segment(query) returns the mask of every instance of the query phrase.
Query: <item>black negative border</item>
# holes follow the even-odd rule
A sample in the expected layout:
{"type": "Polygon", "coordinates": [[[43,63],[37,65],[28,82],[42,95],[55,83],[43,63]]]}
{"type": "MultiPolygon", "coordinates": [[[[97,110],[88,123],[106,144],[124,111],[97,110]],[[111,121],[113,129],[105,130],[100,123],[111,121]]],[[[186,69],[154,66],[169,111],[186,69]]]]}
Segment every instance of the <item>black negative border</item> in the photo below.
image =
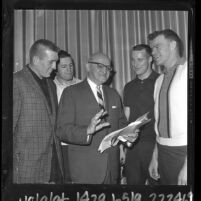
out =
{"type": "Polygon", "coordinates": [[[3,29],[2,40],[2,147],[2,184],[3,200],[9,201],[14,200],[22,195],[21,193],[26,193],[32,196],[36,191],[45,194],[51,190],[55,193],[67,192],[68,196],[71,191],[73,196],[79,192],[83,192],[87,190],[92,193],[99,193],[103,192],[110,196],[114,191],[119,197],[121,193],[126,192],[130,193],[131,191],[140,192],[144,195],[148,196],[148,193],[154,192],[161,193],[176,193],[179,191],[184,193],[189,191],[194,192],[194,156],[195,134],[194,125],[195,121],[194,117],[195,107],[194,103],[195,87],[194,73],[195,43],[195,0],[167,0],[163,1],[135,0],[60,0],[32,0],[28,1],[24,0],[3,0],[2,17],[2,25],[3,29]],[[98,185],[68,185],[70,184],[62,185],[22,185],[12,184],[12,105],[12,84],[13,66],[14,30],[14,9],[63,9],[64,7],[67,9],[111,9],[120,10],[125,9],[130,10],[184,10],[189,12],[189,23],[188,58],[189,64],[188,95],[189,99],[188,118],[188,132],[192,134],[188,136],[189,143],[188,150],[188,176],[189,185],[184,187],[176,186],[159,186],[155,187],[147,186],[142,186],[98,185]]]}

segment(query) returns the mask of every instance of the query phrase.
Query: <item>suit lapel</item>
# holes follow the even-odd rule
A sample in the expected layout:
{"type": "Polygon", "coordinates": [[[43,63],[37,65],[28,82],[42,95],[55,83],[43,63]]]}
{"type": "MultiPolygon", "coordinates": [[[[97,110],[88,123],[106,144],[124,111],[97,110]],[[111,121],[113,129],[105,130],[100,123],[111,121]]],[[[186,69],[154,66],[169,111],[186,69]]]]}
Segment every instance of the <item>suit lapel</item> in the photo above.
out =
{"type": "MultiPolygon", "coordinates": [[[[33,89],[33,90],[38,92],[45,104],[48,114],[49,117],[51,122],[54,126],[53,120],[54,121],[52,118],[51,110],[48,103],[46,98],[41,88],[37,82],[34,78],[30,71],[28,70],[30,69],[26,69],[29,67],[25,67],[25,74],[29,83],[30,83],[30,85],[33,89]]],[[[50,92],[51,91],[49,85],[48,86],[48,91],[49,89],[50,94],[51,103],[52,105],[52,92],[50,92]]],[[[55,108],[53,104],[52,107],[53,108],[55,108]]]]}
{"type": "Polygon", "coordinates": [[[102,86],[104,99],[105,105],[106,112],[107,111],[109,111],[109,99],[107,91],[107,89],[104,85],[102,86]]]}
{"type": "MultiPolygon", "coordinates": [[[[50,82],[50,80],[47,80],[47,84],[49,92],[52,109],[52,112],[50,116],[51,117],[52,125],[55,125],[56,115],[57,106],[58,102],[57,104],[57,99],[56,94],[54,94],[53,88],[51,87],[53,87],[50,82]]],[[[49,105],[50,104],[46,104],[48,105],[49,110],[50,110],[49,105]]],[[[46,103],[48,102],[47,101],[45,97],[46,103]]]]}
{"type": "Polygon", "coordinates": [[[85,89],[86,93],[86,98],[87,96],[89,100],[89,104],[92,104],[97,106],[97,112],[99,110],[99,106],[97,101],[89,84],[86,78],[84,81],[84,86],[86,90],[85,89]]]}
{"type": "MultiPolygon", "coordinates": [[[[109,117],[108,119],[109,115],[109,110],[110,112],[109,107],[109,96],[107,88],[103,85],[102,87],[104,99],[105,105],[105,109],[108,113],[105,118],[106,122],[109,122],[109,117]]],[[[109,127],[107,127],[105,128],[106,132],[105,135],[107,135],[109,131],[109,127]]]]}

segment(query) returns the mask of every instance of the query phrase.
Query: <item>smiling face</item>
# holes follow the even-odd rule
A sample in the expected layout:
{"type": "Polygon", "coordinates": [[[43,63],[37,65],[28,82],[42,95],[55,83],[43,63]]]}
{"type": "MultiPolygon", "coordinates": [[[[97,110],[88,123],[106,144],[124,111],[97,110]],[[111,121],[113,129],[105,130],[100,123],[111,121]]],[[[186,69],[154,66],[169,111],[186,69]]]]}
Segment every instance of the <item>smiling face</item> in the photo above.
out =
{"type": "Polygon", "coordinates": [[[138,77],[141,76],[141,77],[147,73],[147,71],[149,71],[151,67],[152,57],[147,53],[145,49],[141,49],[143,50],[133,50],[131,53],[131,63],[134,70],[138,76],[138,77]]]}
{"type": "Polygon", "coordinates": [[[100,85],[106,82],[108,79],[110,75],[109,67],[111,62],[109,58],[107,56],[100,54],[99,54],[92,58],[91,62],[95,62],[93,63],[88,62],[87,65],[86,70],[87,68],[88,78],[89,78],[95,83],[98,85],[100,85]],[[96,62],[98,63],[95,63],[96,62]]]}
{"type": "Polygon", "coordinates": [[[71,58],[69,57],[63,57],[65,58],[60,58],[60,63],[59,61],[57,72],[57,76],[61,79],[65,81],[69,81],[73,79],[74,69],[73,63],[71,58]]]}
{"type": "Polygon", "coordinates": [[[44,77],[49,77],[53,69],[56,69],[56,62],[58,59],[58,57],[57,52],[47,49],[45,49],[40,57],[38,56],[34,56],[34,67],[35,71],[39,77],[43,78],[44,77]]]}
{"type": "Polygon", "coordinates": [[[155,62],[156,62],[156,65],[161,65],[166,66],[170,63],[172,58],[171,55],[171,44],[172,42],[168,39],[166,39],[163,35],[159,35],[151,41],[150,42],[150,46],[152,50],[152,54],[155,62]]]}

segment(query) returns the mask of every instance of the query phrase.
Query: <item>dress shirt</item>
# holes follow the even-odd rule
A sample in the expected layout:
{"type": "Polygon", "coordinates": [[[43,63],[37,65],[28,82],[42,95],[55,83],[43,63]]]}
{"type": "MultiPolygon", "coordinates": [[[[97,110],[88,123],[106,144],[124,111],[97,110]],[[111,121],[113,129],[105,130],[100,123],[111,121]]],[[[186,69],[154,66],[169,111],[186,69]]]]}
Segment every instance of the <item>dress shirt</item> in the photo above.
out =
{"type": "MultiPolygon", "coordinates": [[[[87,80],[94,95],[96,99],[97,103],[99,103],[97,93],[97,86],[99,85],[96,84],[88,78],[87,79],[87,80]]],[[[100,85],[100,89],[103,97],[103,102],[104,100],[104,94],[102,89],[102,85],[100,85]]]]}

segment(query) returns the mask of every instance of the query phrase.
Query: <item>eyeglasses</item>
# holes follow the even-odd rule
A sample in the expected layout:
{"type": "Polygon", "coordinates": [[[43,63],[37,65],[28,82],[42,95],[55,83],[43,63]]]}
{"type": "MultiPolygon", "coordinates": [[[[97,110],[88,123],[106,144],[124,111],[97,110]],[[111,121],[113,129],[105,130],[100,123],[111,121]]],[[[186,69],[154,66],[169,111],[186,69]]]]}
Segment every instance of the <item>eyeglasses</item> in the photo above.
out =
{"type": "Polygon", "coordinates": [[[105,67],[107,71],[111,72],[112,70],[111,66],[110,65],[106,65],[96,62],[87,62],[93,64],[97,64],[97,66],[99,70],[103,70],[105,67]]]}

